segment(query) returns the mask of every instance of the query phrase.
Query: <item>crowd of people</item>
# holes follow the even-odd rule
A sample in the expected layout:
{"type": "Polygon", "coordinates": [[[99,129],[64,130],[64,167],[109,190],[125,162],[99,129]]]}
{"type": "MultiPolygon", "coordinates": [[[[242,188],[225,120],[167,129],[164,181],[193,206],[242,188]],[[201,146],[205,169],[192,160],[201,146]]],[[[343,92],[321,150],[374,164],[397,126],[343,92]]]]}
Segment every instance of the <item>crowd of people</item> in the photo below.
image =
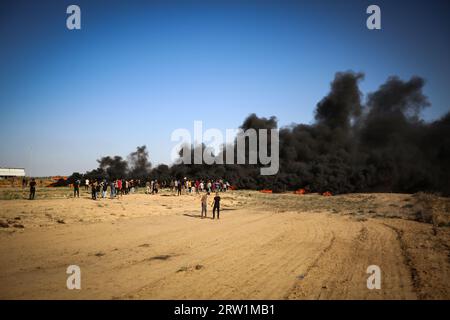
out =
{"type": "MultiPolygon", "coordinates": [[[[201,179],[193,180],[185,178],[183,179],[173,179],[168,182],[167,181],[161,182],[157,180],[148,180],[145,184],[145,194],[157,194],[161,188],[168,188],[174,193],[178,195],[186,194],[220,192],[226,192],[230,187],[230,183],[222,179],[212,180],[203,180],[201,179]]],[[[107,198],[109,193],[109,197],[113,198],[137,192],[138,189],[141,184],[141,180],[129,179],[119,179],[108,181],[106,179],[100,180],[93,180],[85,179],[84,183],[85,191],[90,190],[92,199],[96,200],[99,198],[107,198]]],[[[79,197],[79,193],[81,182],[78,178],[73,184],[74,197],[79,197]]]]}
{"type": "MultiPolygon", "coordinates": [[[[108,198],[108,190],[109,192],[109,196],[111,199],[132,193],[136,193],[140,184],[140,180],[128,179],[130,180],[123,179],[119,179],[108,181],[106,179],[100,180],[90,179],[85,179],[84,184],[85,191],[91,191],[91,196],[93,200],[97,200],[101,195],[101,198],[108,198]]],[[[78,179],[74,181],[73,186],[74,197],[79,199],[79,190],[82,182],[78,179]]]]}
{"type": "Polygon", "coordinates": [[[171,180],[170,185],[170,189],[177,192],[177,195],[181,195],[183,190],[188,193],[192,193],[209,192],[209,193],[217,191],[224,192],[230,188],[230,183],[222,179],[212,180],[203,180],[201,179],[193,180],[185,178],[183,180],[177,179],[179,180],[171,180]]]}
{"type": "MultiPolygon", "coordinates": [[[[169,182],[165,181],[161,182],[156,179],[145,181],[145,194],[157,194],[161,188],[167,188],[178,196],[185,194],[202,194],[201,199],[201,218],[206,218],[207,214],[208,198],[212,193],[216,193],[210,206],[213,208],[213,219],[215,219],[217,211],[217,219],[219,219],[220,211],[220,197],[219,192],[225,192],[231,188],[229,182],[223,179],[198,179],[194,180],[186,178],[182,179],[173,179],[169,182]]],[[[83,183],[79,178],[73,182],[73,194],[74,198],[80,198],[80,187],[83,184],[85,191],[90,191],[91,197],[94,201],[100,198],[110,198],[112,199],[121,197],[125,195],[136,193],[141,185],[141,180],[135,179],[117,179],[109,181],[105,179],[99,180],[86,178],[83,183]]],[[[35,199],[36,187],[35,178],[30,181],[30,200],[35,199]]]]}

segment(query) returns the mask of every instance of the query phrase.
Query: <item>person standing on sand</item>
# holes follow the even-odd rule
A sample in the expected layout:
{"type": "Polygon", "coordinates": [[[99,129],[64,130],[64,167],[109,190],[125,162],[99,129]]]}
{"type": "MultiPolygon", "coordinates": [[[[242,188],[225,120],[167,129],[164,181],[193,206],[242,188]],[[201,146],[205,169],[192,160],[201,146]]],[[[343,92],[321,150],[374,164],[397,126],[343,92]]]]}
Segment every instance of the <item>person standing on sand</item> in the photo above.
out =
{"type": "Polygon", "coordinates": [[[36,186],[36,182],[34,178],[33,178],[30,183],[30,191],[29,200],[34,200],[35,196],[36,186]]]}
{"type": "Polygon", "coordinates": [[[96,198],[99,197],[99,196],[101,192],[102,187],[100,182],[96,181],[96,198]]]}
{"type": "Polygon", "coordinates": [[[106,180],[103,181],[102,190],[102,198],[106,198],[107,190],[108,185],[106,180]]]}
{"type": "Polygon", "coordinates": [[[130,191],[128,192],[133,193],[135,192],[135,181],[133,178],[132,180],[130,180],[129,189],[130,191]]]}
{"type": "Polygon", "coordinates": [[[89,179],[86,178],[85,181],[85,191],[88,191],[89,187],[89,179]]]}
{"type": "Polygon", "coordinates": [[[208,197],[210,193],[208,191],[206,194],[202,195],[201,200],[201,217],[202,219],[207,217],[207,209],[208,197]]]}
{"type": "Polygon", "coordinates": [[[203,192],[204,190],[204,184],[203,179],[200,183],[200,191],[203,192]]]}
{"type": "Polygon", "coordinates": [[[111,180],[110,185],[110,197],[112,200],[115,196],[115,186],[116,182],[113,180],[111,180]]]}
{"type": "Polygon", "coordinates": [[[178,190],[177,193],[178,196],[181,196],[182,188],[182,186],[181,181],[178,181],[177,190],[178,190]]]}
{"type": "Polygon", "coordinates": [[[122,186],[122,190],[124,190],[125,194],[128,194],[129,190],[129,181],[127,180],[125,180],[122,186]]]}
{"type": "Polygon", "coordinates": [[[97,183],[94,179],[94,181],[92,181],[91,186],[91,192],[92,200],[96,200],[97,198],[97,183]]]}
{"type": "Polygon", "coordinates": [[[120,193],[122,197],[125,193],[125,181],[124,179],[120,179],[120,193]]]}
{"type": "Polygon", "coordinates": [[[123,180],[119,179],[117,181],[117,194],[119,198],[122,194],[121,195],[122,190],[121,192],[122,186],[122,181],[123,180]]]}
{"type": "Polygon", "coordinates": [[[199,194],[199,188],[200,184],[199,180],[196,180],[195,183],[195,190],[196,194],[199,194]]]}
{"type": "Polygon", "coordinates": [[[73,185],[74,191],[74,198],[77,197],[79,198],[79,188],[81,183],[79,179],[75,180],[73,185]]]}
{"type": "Polygon", "coordinates": [[[100,194],[103,199],[103,189],[104,181],[100,181],[102,182],[99,182],[97,190],[97,193],[100,198],[100,194]]]}
{"type": "Polygon", "coordinates": [[[216,196],[215,196],[212,204],[213,210],[213,219],[215,219],[215,212],[217,208],[217,219],[219,219],[220,209],[220,199],[219,192],[216,192],[216,196]]]}

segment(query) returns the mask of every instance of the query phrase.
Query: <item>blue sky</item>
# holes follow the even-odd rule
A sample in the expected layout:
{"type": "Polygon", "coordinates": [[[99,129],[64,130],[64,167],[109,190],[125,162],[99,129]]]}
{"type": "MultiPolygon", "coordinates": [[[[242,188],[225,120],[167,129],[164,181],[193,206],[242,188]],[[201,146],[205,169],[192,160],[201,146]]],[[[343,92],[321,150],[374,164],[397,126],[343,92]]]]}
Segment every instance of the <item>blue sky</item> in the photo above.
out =
{"type": "Polygon", "coordinates": [[[360,87],[364,94],[375,90],[391,75],[397,75],[406,80],[417,74],[427,80],[425,91],[433,105],[423,113],[427,121],[435,120],[450,109],[450,67],[449,58],[450,6],[448,1],[167,1],[17,1],[7,0],[0,3],[0,114],[2,121],[0,128],[0,166],[25,167],[29,175],[52,175],[86,171],[97,167],[96,159],[106,155],[126,155],[140,145],[147,145],[153,163],[170,163],[170,150],[175,144],[169,140],[172,131],[178,128],[193,130],[194,120],[202,120],[205,128],[237,128],[247,115],[253,112],[260,116],[277,116],[281,126],[293,123],[312,123],[316,103],[325,95],[336,72],[350,70],[365,72],[365,78],[360,87]],[[370,32],[366,27],[366,9],[371,3],[381,6],[382,30],[370,32]],[[81,30],[70,31],[66,27],[66,9],[69,4],[78,4],[81,8],[81,30]]]}

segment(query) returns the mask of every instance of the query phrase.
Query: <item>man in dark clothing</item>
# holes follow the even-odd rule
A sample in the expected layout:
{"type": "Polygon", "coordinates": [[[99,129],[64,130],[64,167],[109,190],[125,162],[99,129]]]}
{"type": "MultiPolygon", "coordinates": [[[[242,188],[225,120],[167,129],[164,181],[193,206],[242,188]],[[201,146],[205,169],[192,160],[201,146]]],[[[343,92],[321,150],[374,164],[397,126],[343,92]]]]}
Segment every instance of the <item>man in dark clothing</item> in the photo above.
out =
{"type": "Polygon", "coordinates": [[[36,185],[35,179],[33,178],[30,183],[30,191],[29,200],[34,200],[35,197],[36,185]]]}
{"type": "Polygon", "coordinates": [[[80,180],[77,179],[77,181],[76,179],[73,185],[74,189],[74,198],[77,197],[79,198],[79,188],[81,183],[80,180]]]}
{"type": "Polygon", "coordinates": [[[181,182],[182,181],[178,181],[178,185],[177,188],[178,190],[177,195],[180,196],[181,194],[182,187],[181,182]]]}
{"type": "Polygon", "coordinates": [[[215,198],[214,196],[213,209],[213,219],[215,219],[215,212],[217,208],[217,217],[219,220],[220,208],[220,199],[221,199],[218,192],[217,191],[215,198]]]}
{"type": "Polygon", "coordinates": [[[101,190],[101,186],[100,182],[97,181],[96,184],[96,199],[100,194],[101,190]]]}
{"type": "Polygon", "coordinates": [[[92,181],[91,188],[92,199],[95,200],[97,199],[97,183],[96,181],[92,181]]]}

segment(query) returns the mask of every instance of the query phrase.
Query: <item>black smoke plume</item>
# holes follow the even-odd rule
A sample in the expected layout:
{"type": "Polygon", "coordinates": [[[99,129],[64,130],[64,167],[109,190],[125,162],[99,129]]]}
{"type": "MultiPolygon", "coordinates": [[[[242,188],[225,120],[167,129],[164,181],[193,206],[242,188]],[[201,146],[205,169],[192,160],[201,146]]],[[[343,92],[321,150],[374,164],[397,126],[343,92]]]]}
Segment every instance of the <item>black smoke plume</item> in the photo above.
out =
{"type": "Polygon", "coordinates": [[[149,160],[149,155],[145,145],[140,147],[137,147],[136,151],[131,153],[128,157],[128,159],[130,170],[129,175],[135,179],[146,179],[150,172],[151,168],[151,164],[149,160]]]}
{"type": "MultiPolygon", "coordinates": [[[[363,73],[347,72],[337,73],[331,85],[330,92],[317,104],[315,112],[315,122],[311,124],[296,124],[279,129],[280,143],[280,170],[275,176],[260,176],[259,165],[217,164],[213,165],[176,163],[170,167],[161,165],[151,171],[145,146],[130,155],[129,163],[119,157],[105,157],[99,160],[99,168],[88,173],[93,175],[102,174],[111,177],[137,176],[163,180],[186,177],[207,179],[225,178],[238,188],[261,189],[271,189],[275,191],[284,191],[304,188],[311,192],[322,192],[329,191],[335,193],[368,192],[407,192],[428,191],[450,195],[450,112],[438,120],[428,123],[421,118],[421,111],[431,105],[423,93],[424,81],[421,77],[414,77],[407,81],[402,80],[397,77],[391,77],[374,92],[368,94],[365,100],[359,89],[359,83],[364,77],[363,73]]],[[[270,129],[277,128],[277,121],[276,117],[262,118],[252,113],[242,122],[241,129],[270,129]]],[[[219,156],[226,155],[225,145],[219,156]]]]}

